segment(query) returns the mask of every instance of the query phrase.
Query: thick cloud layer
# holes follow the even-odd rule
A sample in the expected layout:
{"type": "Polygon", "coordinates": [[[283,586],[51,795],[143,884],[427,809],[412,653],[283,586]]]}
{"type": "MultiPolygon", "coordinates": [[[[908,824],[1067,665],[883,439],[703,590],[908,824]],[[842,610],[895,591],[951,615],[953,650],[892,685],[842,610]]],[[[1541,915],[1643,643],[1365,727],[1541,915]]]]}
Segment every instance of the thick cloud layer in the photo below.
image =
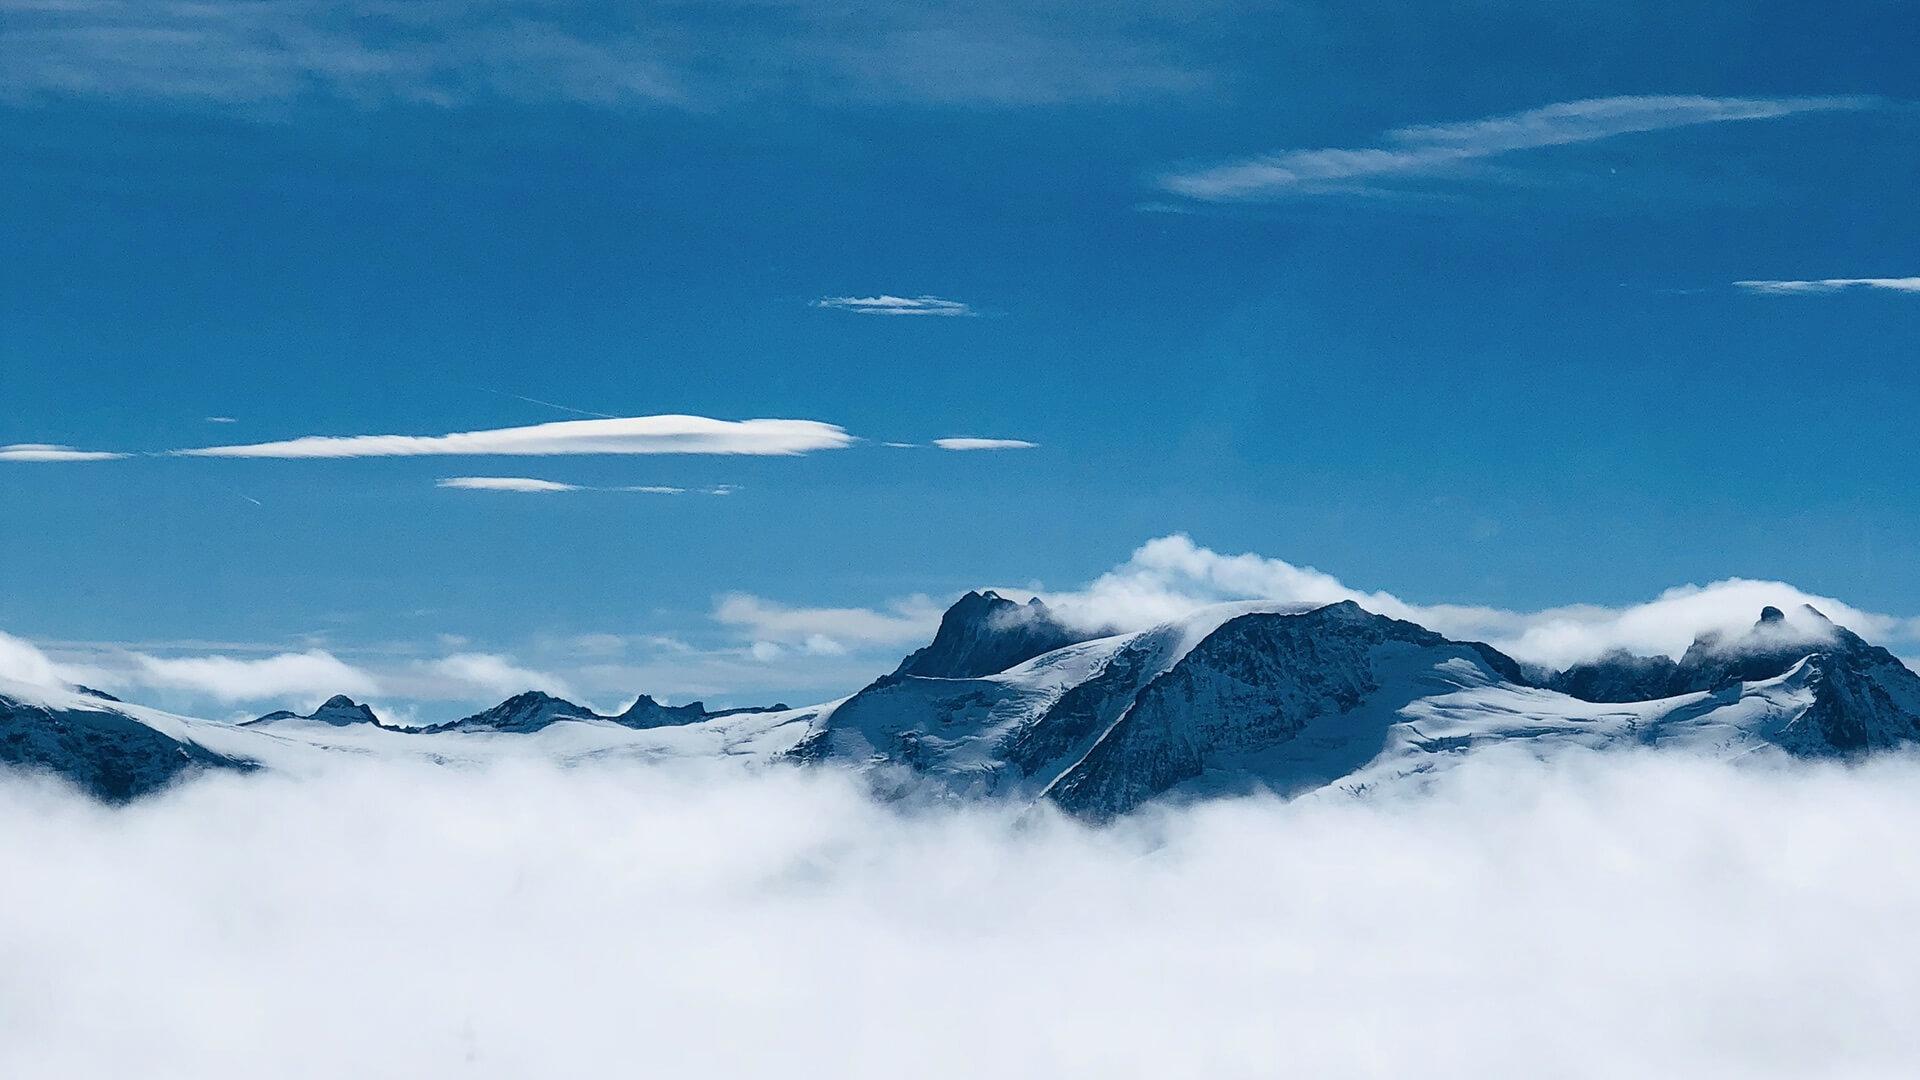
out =
{"type": "Polygon", "coordinates": [[[1920,823],[1920,762],[1766,770],[1644,755],[1471,763],[1420,796],[1219,802],[1099,830],[997,808],[888,809],[833,772],[598,765],[565,772],[528,765],[473,772],[360,765],[312,780],[223,776],[114,812],[20,778],[0,779],[0,868],[9,914],[0,924],[0,1076],[1066,1076],[1907,1075],[1920,1059],[1912,914],[1920,904],[1920,867],[1903,855],[1920,823]]]}

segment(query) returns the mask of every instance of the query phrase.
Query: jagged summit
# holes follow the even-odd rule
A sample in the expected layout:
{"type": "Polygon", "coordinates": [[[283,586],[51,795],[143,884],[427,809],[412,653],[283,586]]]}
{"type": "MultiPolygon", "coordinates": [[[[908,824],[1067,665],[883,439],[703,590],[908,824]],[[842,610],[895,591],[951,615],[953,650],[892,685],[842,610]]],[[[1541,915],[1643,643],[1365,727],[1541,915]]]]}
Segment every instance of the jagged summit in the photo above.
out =
{"type": "Polygon", "coordinates": [[[1003,597],[990,590],[967,592],[948,609],[931,644],[907,656],[892,675],[943,678],[975,678],[1004,671],[1036,656],[1095,637],[1065,625],[1037,596],[1024,605],[1003,597]]]}
{"type": "Polygon", "coordinates": [[[591,710],[542,691],[530,690],[513,696],[495,706],[464,718],[419,729],[423,733],[436,733],[444,731],[480,731],[525,733],[539,730],[561,719],[598,719],[591,710]]]}
{"type": "Polygon", "coordinates": [[[1811,605],[1802,604],[1790,616],[1775,606],[1764,607],[1755,623],[1744,633],[1733,635],[1710,633],[1697,637],[1680,660],[1666,690],[1671,694],[1721,689],[1736,683],[1757,681],[1779,677],[1808,655],[1833,651],[1848,653],[1871,647],[1863,639],[1838,626],[1811,605]]]}
{"type": "Polygon", "coordinates": [[[356,702],[345,695],[335,695],[329,698],[311,713],[303,715],[287,710],[280,710],[246,722],[240,726],[264,725],[292,721],[315,722],[340,727],[356,724],[379,724],[378,718],[368,706],[356,702]]]}

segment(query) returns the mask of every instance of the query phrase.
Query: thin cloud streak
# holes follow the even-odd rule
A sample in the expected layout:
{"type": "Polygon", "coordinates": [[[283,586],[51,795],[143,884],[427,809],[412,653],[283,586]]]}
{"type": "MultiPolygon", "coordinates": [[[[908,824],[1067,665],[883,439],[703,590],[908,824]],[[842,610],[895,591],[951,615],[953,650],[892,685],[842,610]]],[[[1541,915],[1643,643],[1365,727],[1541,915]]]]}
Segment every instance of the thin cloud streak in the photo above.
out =
{"type": "Polygon", "coordinates": [[[79,450],[68,446],[53,444],[28,443],[0,446],[0,462],[38,463],[85,462],[123,459],[131,455],[115,452],[79,450]]]}
{"type": "Polygon", "coordinates": [[[1165,190],[1197,200],[1226,202],[1299,194],[1351,192],[1360,181],[1428,177],[1454,171],[1469,163],[1513,152],[1596,141],[1618,136],[1729,121],[1771,119],[1803,113],[1865,109],[1877,102],[1868,97],[1720,98],[1693,96],[1618,96],[1552,104],[1514,113],[1461,122],[1403,127],[1383,133],[1381,147],[1293,149],[1163,177],[1159,183],[1165,190]]]}
{"type": "Polygon", "coordinates": [[[975,317],[978,313],[966,302],[928,295],[904,297],[883,294],[869,297],[824,297],[813,302],[814,307],[871,315],[895,316],[975,317]]]}
{"type": "Polygon", "coordinates": [[[1749,292],[1764,295],[1801,295],[1828,294],[1853,289],[1876,290],[1920,294],[1920,277],[1899,278],[1838,278],[1803,280],[1743,280],[1734,282],[1736,287],[1749,292]]]}
{"type": "Polygon", "coordinates": [[[950,451],[972,451],[1022,449],[1037,448],[1037,443],[1017,439],[995,438],[953,437],[932,440],[935,446],[950,451]]]}
{"type": "Polygon", "coordinates": [[[699,489],[668,485],[641,485],[591,486],[527,477],[489,476],[457,476],[440,478],[435,486],[444,489],[536,494],[578,492],[602,492],[678,495],[694,493],[718,496],[732,494],[736,489],[733,485],[720,485],[699,489]]]}
{"type": "Polygon", "coordinates": [[[523,456],[667,454],[785,456],[846,447],[856,440],[841,427],[817,421],[785,419],[720,420],[689,415],[654,416],[553,422],[530,426],[425,436],[411,435],[309,436],[283,441],[170,451],[175,456],[242,458],[318,459],[427,456],[523,456]]]}

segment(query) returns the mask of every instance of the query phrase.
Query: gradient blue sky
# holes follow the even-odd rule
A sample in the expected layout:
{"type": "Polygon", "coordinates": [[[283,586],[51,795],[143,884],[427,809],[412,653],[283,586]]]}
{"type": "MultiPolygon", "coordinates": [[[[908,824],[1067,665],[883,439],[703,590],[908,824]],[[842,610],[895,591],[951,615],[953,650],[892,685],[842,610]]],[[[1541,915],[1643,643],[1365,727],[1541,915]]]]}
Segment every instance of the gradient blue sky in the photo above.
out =
{"type": "MultiPolygon", "coordinates": [[[[1920,613],[1920,498],[1915,487],[1920,289],[1920,156],[1920,10],[1907,3],[1028,4],[272,4],[0,1],[0,440],[139,454],[99,462],[0,462],[0,628],[72,660],[125,672],[143,657],[246,662],[316,650],[358,668],[476,656],[544,674],[605,705],[638,691],[744,700],[848,691],[925,627],[927,606],[978,584],[1076,587],[1174,531],[1221,552],[1259,551],[1422,603],[1470,602],[1517,610],[1641,601],[1672,585],[1740,576],[1781,580],[1876,611],[1920,613]],[[852,447],[788,457],[678,455],[241,460],[144,456],[148,452],[319,435],[440,434],[580,418],[524,397],[598,414],[814,419],[860,437],[852,447]],[[826,641],[714,615],[734,592],[789,606],[870,608],[901,626],[826,641]],[[466,491],[438,479],[521,476],[595,488],[665,484],[689,493],[466,491]],[[877,315],[818,301],[884,295],[951,299],[961,315],[877,315]],[[924,444],[955,435],[1029,440],[1036,448],[955,453],[924,444]]],[[[492,696],[493,683],[382,689],[433,717],[492,696]]],[[[145,698],[212,708],[185,674],[145,685],[145,698]]],[[[238,713],[314,695],[304,687],[216,702],[238,713]]]]}

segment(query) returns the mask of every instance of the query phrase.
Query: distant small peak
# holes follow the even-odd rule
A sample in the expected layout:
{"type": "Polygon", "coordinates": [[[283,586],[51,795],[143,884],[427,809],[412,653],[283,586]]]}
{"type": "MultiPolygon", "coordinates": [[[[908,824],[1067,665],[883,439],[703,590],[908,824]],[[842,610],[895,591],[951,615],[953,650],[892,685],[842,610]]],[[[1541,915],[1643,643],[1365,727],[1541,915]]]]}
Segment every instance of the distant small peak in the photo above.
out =
{"type": "Polygon", "coordinates": [[[1800,607],[1800,611],[1823,624],[1831,624],[1831,620],[1822,612],[1810,603],[1803,603],[1800,607]]]}
{"type": "Polygon", "coordinates": [[[341,694],[337,694],[327,699],[319,708],[326,710],[334,710],[355,708],[358,704],[348,696],[341,694]]]}
{"type": "Polygon", "coordinates": [[[1759,625],[1776,625],[1784,622],[1786,614],[1778,608],[1773,606],[1764,606],[1760,614],[1759,625]]]}

